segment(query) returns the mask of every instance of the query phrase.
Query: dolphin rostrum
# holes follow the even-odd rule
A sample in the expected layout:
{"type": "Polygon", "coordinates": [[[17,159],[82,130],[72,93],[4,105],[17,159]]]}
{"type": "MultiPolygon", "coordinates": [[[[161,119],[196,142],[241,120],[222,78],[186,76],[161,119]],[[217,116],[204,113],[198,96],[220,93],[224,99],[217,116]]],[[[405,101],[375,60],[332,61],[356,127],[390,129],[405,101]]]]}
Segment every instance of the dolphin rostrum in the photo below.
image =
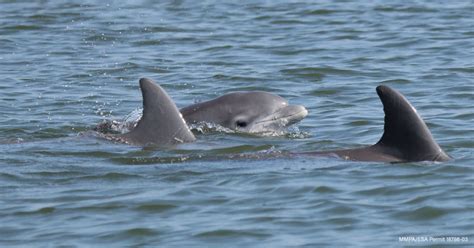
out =
{"type": "Polygon", "coordinates": [[[419,115],[416,110],[402,94],[395,90],[387,86],[381,85],[376,88],[377,93],[383,104],[385,115],[384,132],[380,140],[374,145],[362,148],[339,150],[311,152],[303,153],[310,155],[336,155],[344,159],[359,161],[401,162],[420,161],[448,161],[450,158],[440,147],[434,139],[427,126],[419,115]]]}

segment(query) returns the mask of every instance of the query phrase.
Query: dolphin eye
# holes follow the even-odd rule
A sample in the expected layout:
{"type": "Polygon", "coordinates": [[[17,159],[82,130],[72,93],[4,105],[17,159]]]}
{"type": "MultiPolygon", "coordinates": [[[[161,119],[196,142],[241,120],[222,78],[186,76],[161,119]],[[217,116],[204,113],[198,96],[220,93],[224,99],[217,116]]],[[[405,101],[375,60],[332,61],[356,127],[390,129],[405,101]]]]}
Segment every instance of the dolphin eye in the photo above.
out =
{"type": "Polygon", "coordinates": [[[238,120],[237,122],[236,120],[236,124],[238,127],[242,127],[242,128],[247,126],[247,122],[240,120],[238,120]]]}

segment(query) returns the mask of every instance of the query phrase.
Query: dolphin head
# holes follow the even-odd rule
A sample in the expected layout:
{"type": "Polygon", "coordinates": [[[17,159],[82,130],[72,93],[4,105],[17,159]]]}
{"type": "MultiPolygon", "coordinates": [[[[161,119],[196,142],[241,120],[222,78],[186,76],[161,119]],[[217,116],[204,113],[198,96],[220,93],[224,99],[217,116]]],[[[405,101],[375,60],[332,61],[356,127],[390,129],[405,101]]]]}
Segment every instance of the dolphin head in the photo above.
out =
{"type": "Polygon", "coordinates": [[[184,108],[180,110],[183,116],[188,123],[197,123],[201,122],[214,123],[240,132],[251,133],[257,133],[274,132],[300,121],[308,114],[306,108],[300,105],[289,105],[287,100],[277,95],[266,92],[258,91],[250,92],[235,92],[227,94],[212,100],[192,105],[184,108]]]}

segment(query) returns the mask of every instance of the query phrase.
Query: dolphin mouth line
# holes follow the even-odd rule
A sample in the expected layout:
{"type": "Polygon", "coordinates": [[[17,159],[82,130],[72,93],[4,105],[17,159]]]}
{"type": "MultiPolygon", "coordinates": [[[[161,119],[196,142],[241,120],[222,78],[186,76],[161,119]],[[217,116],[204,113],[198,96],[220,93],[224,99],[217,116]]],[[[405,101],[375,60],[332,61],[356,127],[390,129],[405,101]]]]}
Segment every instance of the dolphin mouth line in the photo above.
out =
{"type": "Polygon", "coordinates": [[[278,116],[278,114],[284,110],[285,108],[275,112],[270,115],[272,117],[255,122],[255,124],[259,124],[278,121],[283,120],[287,121],[284,126],[287,126],[296,122],[297,122],[307,116],[308,112],[307,109],[302,106],[297,105],[293,105],[291,106],[296,106],[300,108],[301,109],[297,112],[292,112],[288,114],[278,116]]]}

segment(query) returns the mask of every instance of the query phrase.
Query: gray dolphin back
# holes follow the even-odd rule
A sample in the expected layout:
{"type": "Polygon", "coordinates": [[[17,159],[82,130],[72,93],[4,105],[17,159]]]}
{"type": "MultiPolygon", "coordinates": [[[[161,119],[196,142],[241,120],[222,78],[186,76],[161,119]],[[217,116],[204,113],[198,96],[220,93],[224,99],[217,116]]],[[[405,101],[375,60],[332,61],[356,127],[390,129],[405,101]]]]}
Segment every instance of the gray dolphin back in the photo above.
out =
{"type": "Polygon", "coordinates": [[[434,139],[427,126],[415,109],[403,95],[397,91],[387,86],[382,85],[377,87],[377,92],[384,106],[385,117],[384,132],[380,140],[373,146],[377,147],[386,148],[388,152],[395,156],[399,157],[403,161],[444,161],[450,159],[448,155],[443,151],[434,139]]]}
{"type": "Polygon", "coordinates": [[[188,127],[175,104],[164,90],[150,79],[146,78],[142,78],[139,82],[143,98],[143,113],[142,117],[135,128],[128,133],[119,136],[119,139],[131,144],[138,145],[147,145],[170,146],[186,142],[191,142],[196,139],[188,127]]]}

